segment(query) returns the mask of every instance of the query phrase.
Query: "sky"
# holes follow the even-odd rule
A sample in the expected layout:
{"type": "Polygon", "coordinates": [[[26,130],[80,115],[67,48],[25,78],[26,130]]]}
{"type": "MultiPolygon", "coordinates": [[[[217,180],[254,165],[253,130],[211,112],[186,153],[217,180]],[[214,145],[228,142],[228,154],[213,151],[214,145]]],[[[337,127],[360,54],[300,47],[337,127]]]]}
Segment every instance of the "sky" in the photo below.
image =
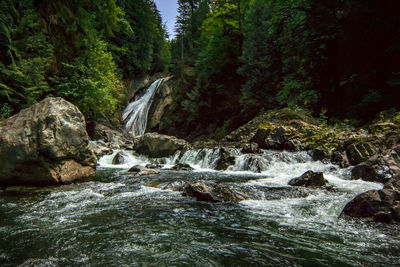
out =
{"type": "Polygon", "coordinates": [[[174,36],[174,30],[176,17],[178,14],[177,9],[178,7],[177,0],[155,0],[157,7],[160,12],[162,17],[163,23],[166,23],[168,31],[170,37],[168,38],[172,39],[174,36]]]}

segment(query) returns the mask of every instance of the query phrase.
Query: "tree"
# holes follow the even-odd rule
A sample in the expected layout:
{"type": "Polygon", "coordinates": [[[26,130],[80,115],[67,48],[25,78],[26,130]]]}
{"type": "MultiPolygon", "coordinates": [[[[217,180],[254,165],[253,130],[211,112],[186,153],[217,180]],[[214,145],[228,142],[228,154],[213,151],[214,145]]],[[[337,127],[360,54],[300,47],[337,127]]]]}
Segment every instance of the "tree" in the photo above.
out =
{"type": "Polygon", "coordinates": [[[42,30],[39,22],[39,18],[35,10],[31,0],[17,1],[6,0],[0,2],[0,49],[2,52],[0,56],[0,119],[7,117],[20,110],[33,104],[50,91],[50,87],[46,78],[49,68],[54,59],[53,51],[53,47],[48,41],[46,35],[42,30]]]}

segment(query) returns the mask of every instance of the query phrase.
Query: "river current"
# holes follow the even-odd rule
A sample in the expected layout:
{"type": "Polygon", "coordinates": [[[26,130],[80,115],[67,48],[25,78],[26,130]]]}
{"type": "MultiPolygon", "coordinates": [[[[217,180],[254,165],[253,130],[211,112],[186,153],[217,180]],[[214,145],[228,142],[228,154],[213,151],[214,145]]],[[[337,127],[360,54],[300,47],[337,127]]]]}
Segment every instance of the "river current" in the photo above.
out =
{"type": "Polygon", "coordinates": [[[146,164],[148,159],[125,152],[128,156],[123,165],[111,165],[112,155],[100,159],[96,177],[79,183],[55,187],[36,188],[32,187],[11,187],[0,190],[0,266],[217,266],[398,266],[400,262],[400,238],[398,226],[379,226],[350,221],[338,218],[345,204],[360,193],[372,189],[380,189],[383,185],[359,180],[350,180],[349,170],[312,160],[305,152],[297,153],[264,151],[260,158],[266,161],[260,174],[242,168],[246,159],[238,154],[235,164],[226,171],[213,171],[212,166],[212,153],[195,151],[183,156],[180,160],[195,167],[194,171],[174,171],[166,169],[178,158],[168,158],[166,167],[159,174],[139,177],[127,172],[129,167],[136,164],[146,164]],[[201,181],[226,185],[247,193],[250,199],[237,203],[211,203],[199,202],[183,196],[179,190],[186,182],[201,181]],[[309,170],[324,172],[324,176],[337,190],[333,192],[322,190],[289,187],[287,181],[309,170]]]}

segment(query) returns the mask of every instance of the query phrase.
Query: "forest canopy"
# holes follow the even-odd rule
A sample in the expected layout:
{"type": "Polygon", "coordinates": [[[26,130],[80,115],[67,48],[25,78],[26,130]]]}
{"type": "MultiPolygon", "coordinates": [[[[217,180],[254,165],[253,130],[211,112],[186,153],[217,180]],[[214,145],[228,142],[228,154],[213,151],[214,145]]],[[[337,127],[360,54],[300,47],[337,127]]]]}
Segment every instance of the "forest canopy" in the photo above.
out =
{"type": "Polygon", "coordinates": [[[184,132],[200,130],[221,135],[252,118],[263,110],[285,107],[306,109],[315,115],[322,114],[337,120],[350,119],[364,122],[370,120],[379,111],[399,107],[400,87],[400,21],[394,0],[381,1],[375,0],[177,0],[179,5],[175,39],[169,40],[159,12],[153,0],[85,0],[79,1],[5,0],[0,2],[0,119],[9,116],[47,96],[61,96],[74,103],[90,118],[108,117],[119,115],[128,79],[145,73],[170,72],[175,76],[174,103],[165,123],[169,128],[178,128],[184,132]]]}
{"type": "MultiPolygon", "coordinates": [[[[177,39],[172,43],[172,61],[175,65],[174,72],[182,79],[181,86],[182,103],[180,108],[189,113],[193,123],[188,129],[212,117],[217,125],[233,128],[242,122],[256,115],[259,111],[287,106],[305,109],[317,115],[323,113],[337,119],[354,119],[365,122],[384,109],[399,108],[400,86],[400,18],[397,13],[395,1],[361,0],[290,0],[179,0],[180,13],[177,25],[178,33],[177,39]],[[188,72],[192,67],[194,71],[188,72]]],[[[216,129],[208,129],[212,132],[216,129]]]]}

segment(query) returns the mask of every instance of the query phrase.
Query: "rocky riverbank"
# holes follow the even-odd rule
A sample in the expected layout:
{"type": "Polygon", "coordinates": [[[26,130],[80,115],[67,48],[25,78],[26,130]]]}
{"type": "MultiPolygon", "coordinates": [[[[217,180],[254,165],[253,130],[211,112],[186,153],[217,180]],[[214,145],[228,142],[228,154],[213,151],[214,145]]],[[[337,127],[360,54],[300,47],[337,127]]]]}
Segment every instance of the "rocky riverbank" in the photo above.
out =
{"type": "MultiPolygon", "coordinates": [[[[89,140],[83,116],[75,106],[60,98],[49,98],[0,123],[0,127],[3,133],[0,139],[2,163],[1,174],[1,185],[22,184],[40,185],[69,183],[94,174],[96,156],[110,155],[116,150],[127,151],[150,158],[152,163],[137,172],[141,175],[152,175],[160,173],[157,169],[162,167],[168,157],[175,157],[174,162],[179,164],[172,170],[189,171],[193,168],[186,163],[197,159],[207,168],[224,171],[229,170],[242,170],[261,173],[269,168],[272,157],[264,152],[268,150],[297,151],[308,151],[314,160],[338,165],[342,168],[351,167],[351,178],[384,183],[384,189],[365,193],[357,197],[347,205],[343,213],[347,216],[351,216],[387,222],[399,221],[399,185],[394,177],[400,177],[400,116],[387,117],[383,116],[362,128],[332,127],[301,112],[285,109],[266,112],[229,134],[220,143],[212,140],[190,143],[174,137],[153,133],[147,133],[140,137],[134,139],[124,131],[105,124],[95,122],[90,130],[92,141],[89,140]]],[[[323,173],[314,173],[309,171],[289,182],[288,186],[297,186],[335,190],[323,177],[323,173]]],[[[184,189],[186,195],[198,198],[193,188],[199,188],[210,193],[212,201],[225,200],[217,195],[221,187],[209,185],[191,187],[188,183],[184,189]]],[[[112,160],[112,164],[121,165],[127,156],[125,152],[118,152],[112,160]]],[[[238,197],[232,193],[232,199],[245,199],[245,193],[238,197]]],[[[234,192],[229,188],[223,188],[223,192],[234,192]]]]}

